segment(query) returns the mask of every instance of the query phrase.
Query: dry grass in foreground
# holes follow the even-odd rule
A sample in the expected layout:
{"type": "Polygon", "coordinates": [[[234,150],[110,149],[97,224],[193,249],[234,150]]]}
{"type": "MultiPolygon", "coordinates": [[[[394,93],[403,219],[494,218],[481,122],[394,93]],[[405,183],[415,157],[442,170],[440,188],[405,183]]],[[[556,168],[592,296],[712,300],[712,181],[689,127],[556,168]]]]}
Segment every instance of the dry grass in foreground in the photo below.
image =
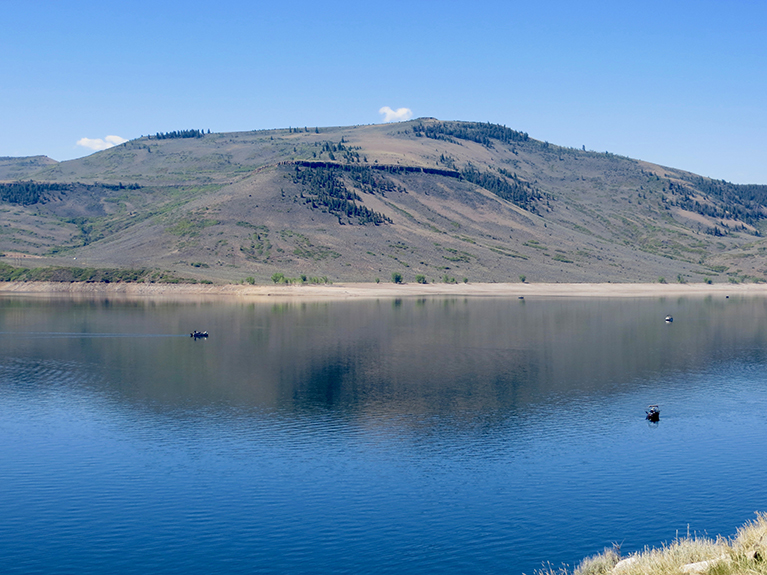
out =
{"type": "MultiPolygon", "coordinates": [[[[757,518],[741,527],[732,540],[719,537],[715,539],[688,535],[658,549],[646,548],[642,551],[621,559],[619,549],[607,549],[601,554],[584,559],[571,575],[678,575],[682,574],[703,575],[767,575],[767,513],[757,513],[757,518]]],[[[566,568],[549,568],[536,572],[540,575],[570,575],[566,568]]]]}

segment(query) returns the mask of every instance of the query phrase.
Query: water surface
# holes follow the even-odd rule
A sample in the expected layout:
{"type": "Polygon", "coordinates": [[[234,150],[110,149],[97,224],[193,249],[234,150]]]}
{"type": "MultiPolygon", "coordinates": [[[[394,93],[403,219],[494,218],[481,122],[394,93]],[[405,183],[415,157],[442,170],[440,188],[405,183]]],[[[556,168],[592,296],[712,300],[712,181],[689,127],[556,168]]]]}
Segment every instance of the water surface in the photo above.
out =
{"type": "Polygon", "coordinates": [[[757,510],[767,510],[765,441],[767,437],[767,301],[763,299],[568,300],[414,299],[355,302],[266,304],[12,298],[0,300],[0,567],[3,573],[331,573],[532,572],[544,562],[573,564],[617,541],[625,554],[688,532],[730,535],[757,510]],[[648,403],[661,404],[661,423],[650,425],[642,417],[648,403]],[[209,340],[193,341],[187,334],[195,328],[211,332],[209,340]]]}

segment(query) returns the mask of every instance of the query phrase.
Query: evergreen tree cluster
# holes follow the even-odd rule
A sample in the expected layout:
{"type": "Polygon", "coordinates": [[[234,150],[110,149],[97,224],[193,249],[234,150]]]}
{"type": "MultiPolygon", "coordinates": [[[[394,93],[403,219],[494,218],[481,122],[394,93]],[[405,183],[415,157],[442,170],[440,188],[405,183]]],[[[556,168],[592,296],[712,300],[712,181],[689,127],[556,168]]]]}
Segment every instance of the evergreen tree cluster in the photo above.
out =
{"type": "Polygon", "coordinates": [[[0,201],[20,205],[32,205],[40,203],[46,203],[54,193],[69,192],[75,192],[79,190],[105,189],[112,190],[128,189],[133,190],[140,189],[139,185],[134,183],[126,186],[121,183],[115,184],[105,184],[97,182],[93,184],[73,183],[60,183],[38,182],[29,180],[6,183],[0,183],[0,201]]]}
{"type": "Polygon", "coordinates": [[[199,130],[190,129],[188,130],[183,130],[168,132],[163,133],[161,132],[156,133],[155,136],[150,136],[150,138],[159,139],[170,139],[193,138],[200,138],[204,136],[204,130],[199,130]]]}
{"type": "Polygon", "coordinates": [[[532,209],[534,201],[542,199],[542,194],[529,183],[520,179],[514,174],[503,169],[503,178],[489,172],[480,172],[474,165],[470,164],[460,172],[464,179],[489,191],[502,198],[526,209],[532,209]]]}
{"type": "Polygon", "coordinates": [[[49,197],[51,192],[57,192],[69,190],[72,186],[68,184],[51,183],[28,181],[21,181],[17,182],[5,183],[0,184],[0,201],[21,205],[31,205],[39,203],[44,203],[49,197]]]}
{"type": "MultiPolygon", "coordinates": [[[[689,184],[682,184],[671,181],[667,185],[670,196],[661,198],[663,202],[669,206],[673,206],[714,219],[726,220],[730,219],[744,222],[751,225],[755,225],[760,221],[767,218],[767,186],[761,185],[738,185],[723,181],[711,180],[697,176],[690,176],[686,178],[689,184]],[[707,201],[700,196],[707,196],[707,201]]],[[[722,235],[721,231],[715,227],[706,231],[714,235],[722,235]]],[[[722,222],[722,228],[727,229],[727,225],[722,222]]]]}
{"type": "Polygon", "coordinates": [[[452,141],[453,138],[477,142],[489,148],[494,148],[492,140],[497,140],[504,143],[525,142],[530,138],[527,133],[516,131],[501,125],[489,123],[463,122],[439,122],[433,124],[425,125],[420,123],[413,126],[413,131],[416,136],[440,140],[452,141]]]}
{"type": "MultiPolygon", "coordinates": [[[[370,223],[377,225],[384,223],[392,223],[391,219],[362,205],[355,203],[362,200],[357,194],[348,190],[337,168],[325,167],[314,167],[302,170],[297,164],[292,180],[308,188],[309,192],[306,202],[313,209],[324,209],[340,218],[344,216],[350,219],[356,219],[359,224],[364,225],[370,223]]],[[[302,191],[301,197],[305,197],[302,191]]]]}
{"type": "MultiPolygon", "coordinates": [[[[319,161],[296,161],[294,165],[310,168],[325,168],[345,175],[364,193],[379,194],[384,195],[388,192],[395,192],[406,193],[406,189],[387,178],[376,173],[377,172],[399,173],[420,172],[427,172],[428,168],[420,168],[384,165],[360,166],[319,161]]],[[[432,169],[432,173],[445,171],[432,169]]]]}
{"type": "Polygon", "coordinates": [[[448,155],[442,154],[440,156],[439,163],[440,163],[451,169],[456,169],[455,160],[455,159],[448,155]]]}
{"type": "MultiPolygon", "coordinates": [[[[361,159],[358,151],[362,147],[345,145],[345,141],[343,137],[338,144],[331,142],[315,142],[315,147],[321,147],[319,154],[321,158],[323,153],[327,153],[330,160],[335,161],[337,160],[336,153],[342,154],[342,158],[348,163],[360,163],[361,159]]],[[[313,157],[317,157],[318,154],[315,152],[313,157]]],[[[366,157],[363,161],[367,162],[366,157]]]]}
{"type": "Polygon", "coordinates": [[[746,185],[734,184],[721,180],[712,180],[696,176],[691,176],[687,179],[696,189],[721,202],[721,208],[716,208],[708,204],[701,204],[691,199],[686,188],[678,184],[669,183],[669,190],[673,193],[682,195],[682,201],[677,200],[677,205],[700,214],[718,218],[734,218],[753,225],[767,216],[767,185],[746,185]]]}
{"type": "Polygon", "coordinates": [[[732,218],[737,219],[751,223],[748,215],[745,211],[737,210],[732,212],[714,204],[706,202],[702,203],[688,194],[686,194],[675,200],[672,204],[682,209],[702,215],[718,219],[732,218]]]}
{"type": "Polygon", "coordinates": [[[370,167],[359,167],[355,166],[348,170],[345,170],[352,182],[362,191],[372,194],[378,193],[384,195],[388,192],[393,192],[406,193],[406,189],[387,178],[375,173],[370,167]]]}

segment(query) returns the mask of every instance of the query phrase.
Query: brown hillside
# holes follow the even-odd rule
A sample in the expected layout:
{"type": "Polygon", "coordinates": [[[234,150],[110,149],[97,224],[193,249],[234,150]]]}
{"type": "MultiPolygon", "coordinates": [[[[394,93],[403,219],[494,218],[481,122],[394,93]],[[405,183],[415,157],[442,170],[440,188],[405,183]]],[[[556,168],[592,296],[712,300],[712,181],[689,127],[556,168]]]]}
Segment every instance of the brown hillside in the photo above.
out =
{"type": "Polygon", "coordinates": [[[33,159],[0,159],[0,178],[66,184],[65,189],[49,190],[31,204],[4,200],[0,250],[46,256],[39,265],[73,263],[93,267],[139,267],[165,269],[186,277],[238,282],[249,276],[266,283],[274,273],[352,281],[389,281],[393,272],[412,283],[420,274],[430,281],[500,282],[505,281],[555,281],[673,282],[765,280],[765,246],[759,231],[764,215],[762,186],[739,187],[611,154],[557,147],[496,125],[418,119],[407,123],[350,127],[209,134],[191,138],[143,138],[70,162],[23,164],[33,159]]]}

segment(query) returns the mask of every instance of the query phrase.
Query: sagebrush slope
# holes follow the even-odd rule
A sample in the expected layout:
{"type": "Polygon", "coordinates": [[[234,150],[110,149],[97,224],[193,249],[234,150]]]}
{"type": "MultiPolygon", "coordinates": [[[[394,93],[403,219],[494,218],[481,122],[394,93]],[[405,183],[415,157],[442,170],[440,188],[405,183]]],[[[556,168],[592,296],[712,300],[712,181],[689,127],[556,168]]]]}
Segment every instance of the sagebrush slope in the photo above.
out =
{"type": "Polygon", "coordinates": [[[421,119],[398,124],[329,128],[309,128],[200,135],[196,137],[143,137],[81,159],[53,164],[42,162],[33,170],[5,158],[3,176],[24,172],[24,179],[56,185],[23,203],[7,198],[0,206],[5,216],[0,250],[42,256],[41,263],[76,258],[92,267],[152,267],[207,279],[237,281],[249,276],[265,281],[277,272],[289,277],[326,276],[333,280],[384,281],[397,271],[409,282],[422,275],[428,281],[542,281],[738,281],[764,279],[767,265],[761,230],[765,215],[766,186],[736,186],[616,155],[558,147],[498,125],[421,119]]]}

